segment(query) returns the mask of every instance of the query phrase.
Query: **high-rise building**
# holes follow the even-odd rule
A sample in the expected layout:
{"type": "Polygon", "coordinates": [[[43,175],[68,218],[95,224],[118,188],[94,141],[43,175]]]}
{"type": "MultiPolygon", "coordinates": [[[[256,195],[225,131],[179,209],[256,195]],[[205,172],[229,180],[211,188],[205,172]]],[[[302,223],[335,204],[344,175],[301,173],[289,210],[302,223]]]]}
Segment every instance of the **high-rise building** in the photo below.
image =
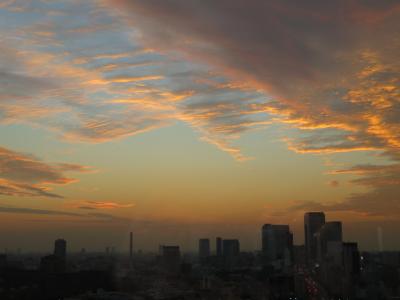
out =
{"type": "Polygon", "coordinates": [[[354,295],[355,291],[354,287],[360,273],[361,264],[360,263],[360,255],[358,249],[358,244],[354,242],[345,242],[342,247],[343,249],[343,276],[342,278],[344,294],[346,297],[343,299],[355,299],[354,295]]]}
{"type": "Polygon", "coordinates": [[[343,243],[343,261],[344,271],[347,276],[355,276],[359,274],[360,270],[360,255],[358,249],[358,244],[354,242],[347,242],[343,243]]]}
{"type": "Polygon", "coordinates": [[[320,229],[325,223],[325,214],[322,212],[307,212],[304,216],[304,223],[305,241],[305,245],[306,261],[309,263],[316,260],[317,256],[317,244],[316,235],[320,229]]]}
{"type": "Polygon", "coordinates": [[[217,237],[216,240],[216,254],[219,258],[220,257],[223,255],[222,244],[222,239],[221,237],[217,237]]]}
{"type": "Polygon", "coordinates": [[[66,241],[63,239],[57,239],[54,243],[54,253],[53,255],[49,255],[41,258],[40,267],[41,270],[47,273],[60,273],[65,272],[66,268],[66,241]]]}
{"type": "Polygon", "coordinates": [[[279,263],[279,265],[288,266],[292,264],[293,260],[293,235],[290,230],[288,225],[281,225],[265,224],[262,228],[262,252],[266,260],[271,263],[279,263]]]}
{"type": "Polygon", "coordinates": [[[54,244],[54,255],[59,258],[64,259],[66,258],[66,240],[62,239],[57,239],[54,244]]]}
{"type": "Polygon", "coordinates": [[[327,254],[329,249],[336,247],[333,242],[339,242],[335,244],[340,244],[342,241],[342,223],[338,221],[332,221],[324,224],[316,235],[317,239],[317,261],[321,262],[325,258],[327,254]]]}
{"type": "Polygon", "coordinates": [[[0,254],[0,269],[2,269],[6,267],[7,265],[7,255],[5,254],[0,254]]]}
{"type": "Polygon", "coordinates": [[[199,258],[202,259],[206,258],[210,256],[210,240],[206,238],[204,238],[199,240],[199,258]]]}
{"type": "Polygon", "coordinates": [[[180,253],[180,247],[178,246],[166,246],[162,245],[164,246],[160,246],[160,253],[163,265],[167,270],[173,272],[177,272],[179,269],[181,256],[180,253]]]}
{"type": "Polygon", "coordinates": [[[42,256],[40,263],[40,269],[42,272],[49,273],[61,273],[65,272],[66,268],[66,266],[65,259],[60,257],[56,255],[48,255],[43,257],[42,256]]]}
{"type": "Polygon", "coordinates": [[[235,239],[224,239],[223,242],[223,256],[226,258],[230,258],[239,256],[240,250],[240,245],[239,240],[235,239]]]}
{"type": "Polygon", "coordinates": [[[132,261],[133,255],[133,234],[134,233],[130,232],[129,250],[129,253],[130,261],[132,261]]]}

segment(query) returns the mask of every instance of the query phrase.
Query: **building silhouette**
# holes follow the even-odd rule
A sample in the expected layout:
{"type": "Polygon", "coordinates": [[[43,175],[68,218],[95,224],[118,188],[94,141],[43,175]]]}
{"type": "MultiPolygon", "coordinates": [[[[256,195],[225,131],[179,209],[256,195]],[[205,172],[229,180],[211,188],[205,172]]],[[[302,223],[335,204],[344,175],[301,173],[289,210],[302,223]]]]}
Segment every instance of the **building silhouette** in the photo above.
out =
{"type": "Polygon", "coordinates": [[[66,249],[67,245],[66,240],[62,239],[56,239],[54,245],[54,255],[57,257],[65,260],[66,258],[66,249]]]}
{"type": "Polygon", "coordinates": [[[163,245],[161,246],[160,247],[160,252],[162,264],[165,269],[171,272],[178,272],[180,267],[181,256],[180,251],[180,247],[178,246],[167,246],[163,245]]]}
{"type": "Polygon", "coordinates": [[[274,265],[274,267],[281,269],[281,268],[290,266],[293,262],[293,235],[290,230],[289,225],[281,225],[265,224],[262,228],[262,253],[264,258],[267,263],[274,265]]]}
{"type": "Polygon", "coordinates": [[[132,267],[133,261],[133,234],[134,233],[130,232],[129,249],[129,263],[130,267],[132,267]]]}
{"type": "Polygon", "coordinates": [[[340,261],[340,258],[335,256],[335,253],[341,253],[342,239],[342,223],[338,221],[332,221],[324,224],[316,235],[317,241],[317,261],[322,262],[328,254],[332,257],[340,261]]]}
{"type": "Polygon", "coordinates": [[[55,255],[49,255],[42,257],[40,261],[40,270],[45,273],[49,274],[56,273],[64,273],[66,269],[66,267],[65,260],[55,255]]]}
{"type": "Polygon", "coordinates": [[[40,270],[44,273],[50,274],[53,273],[64,273],[66,270],[66,250],[67,244],[66,240],[62,239],[57,239],[54,243],[54,251],[52,255],[48,255],[41,258],[40,265],[40,270]]]}
{"type": "Polygon", "coordinates": [[[210,240],[206,238],[204,238],[199,240],[199,250],[198,248],[199,257],[200,259],[204,259],[210,256],[210,240]]]}
{"type": "Polygon", "coordinates": [[[317,244],[316,235],[325,223],[325,214],[322,212],[307,212],[304,216],[304,221],[305,243],[305,249],[306,259],[307,263],[311,263],[316,260],[317,256],[317,244]]]}
{"type": "Polygon", "coordinates": [[[223,243],[223,256],[226,258],[230,258],[239,256],[240,250],[240,245],[239,240],[235,239],[224,239],[222,245],[223,243]]]}
{"type": "Polygon", "coordinates": [[[222,239],[221,237],[217,237],[216,240],[216,254],[219,258],[220,257],[223,255],[222,246],[222,239]]]}

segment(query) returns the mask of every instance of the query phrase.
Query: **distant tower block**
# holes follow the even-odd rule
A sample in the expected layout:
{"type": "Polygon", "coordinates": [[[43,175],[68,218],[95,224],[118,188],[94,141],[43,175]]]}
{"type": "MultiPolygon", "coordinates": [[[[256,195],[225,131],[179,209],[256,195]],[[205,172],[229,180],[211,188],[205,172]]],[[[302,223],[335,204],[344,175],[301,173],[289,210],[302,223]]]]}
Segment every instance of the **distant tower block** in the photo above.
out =
{"type": "Polygon", "coordinates": [[[217,237],[216,240],[216,255],[220,257],[221,257],[223,253],[221,252],[223,252],[222,245],[222,239],[221,237],[217,237]]]}
{"type": "MultiPolygon", "coordinates": [[[[305,244],[306,260],[309,264],[316,260],[317,256],[317,244],[316,235],[325,223],[325,214],[322,212],[307,212],[304,216],[304,222],[305,244]]],[[[267,245],[263,245],[263,248],[268,246],[267,245]]]]}
{"type": "Polygon", "coordinates": [[[58,239],[55,241],[54,248],[54,255],[60,258],[65,260],[66,256],[66,240],[62,239],[58,239]]]}
{"type": "Polygon", "coordinates": [[[382,252],[384,251],[383,236],[383,232],[382,227],[378,227],[377,230],[378,246],[379,251],[382,252]]]}
{"type": "Polygon", "coordinates": [[[200,259],[204,259],[210,256],[210,240],[206,238],[199,240],[199,257],[200,259]]]}
{"type": "Polygon", "coordinates": [[[133,252],[133,234],[134,233],[130,232],[130,240],[129,249],[130,261],[132,264],[133,252]]]}

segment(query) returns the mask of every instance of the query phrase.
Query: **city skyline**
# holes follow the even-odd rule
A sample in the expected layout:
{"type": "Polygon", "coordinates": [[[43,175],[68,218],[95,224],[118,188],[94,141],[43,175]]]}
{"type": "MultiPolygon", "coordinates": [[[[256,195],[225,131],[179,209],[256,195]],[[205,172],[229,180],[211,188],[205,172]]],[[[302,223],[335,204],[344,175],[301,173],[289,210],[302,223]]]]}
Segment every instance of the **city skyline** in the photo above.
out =
{"type": "MultiPolygon", "coordinates": [[[[234,252],[238,253],[243,252],[257,252],[270,258],[275,258],[289,249],[291,253],[295,247],[304,247],[304,260],[309,263],[321,259],[319,256],[326,251],[328,244],[321,244],[322,239],[346,244],[356,244],[358,247],[358,243],[345,238],[342,221],[337,221],[327,220],[324,212],[306,212],[304,215],[304,231],[302,234],[304,237],[303,243],[294,243],[294,235],[291,227],[286,224],[263,224],[261,227],[261,234],[258,232],[259,240],[255,248],[241,248],[241,239],[231,235],[227,237],[223,237],[219,236],[215,237],[211,236],[199,238],[195,236],[191,237],[197,242],[197,245],[182,246],[177,240],[171,242],[166,240],[163,242],[158,241],[158,249],[143,249],[140,244],[134,243],[135,237],[133,231],[129,232],[129,238],[126,245],[124,245],[120,248],[116,248],[114,244],[110,244],[104,243],[105,247],[101,250],[97,249],[88,249],[85,247],[79,248],[73,247],[71,253],[99,253],[104,252],[108,255],[112,253],[127,254],[131,263],[134,254],[163,252],[162,248],[176,248],[185,253],[197,253],[200,259],[207,259],[207,257],[214,256],[218,257],[225,256],[233,250],[225,250],[234,247],[234,252]],[[312,240],[308,240],[307,236],[313,236],[312,240]],[[313,221],[314,223],[312,229],[309,228],[313,221]]],[[[66,258],[67,241],[63,238],[59,237],[55,240],[54,251],[54,256],[66,258]]],[[[378,229],[377,239],[378,245],[376,252],[382,252],[386,250],[382,248],[382,232],[378,229]]],[[[3,253],[18,254],[24,249],[18,248],[17,251],[11,249],[5,248],[3,253]]],[[[369,249],[359,249],[362,251],[372,251],[369,249]]],[[[29,250],[25,253],[31,253],[29,250]]]]}
{"type": "Polygon", "coordinates": [[[154,251],[161,244],[173,243],[192,250],[198,249],[198,238],[209,238],[213,246],[217,237],[240,240],[240,249],[261,249],[259,229],[263,224],[289,225],[296,245],[304,243],[304,212],[325,211],[328,221],[343,221],[343,241],[358,241],[359,250],[399,250],[400,246],[400,131],[399,55],[400,5],[397,1],[306,1],[300,5],[294,0],[278,1],[212,0],[145,0],[30,1],[0,0],[0,248],[46,251],[56,238],[64,237],[76,252],[82,248],[100,250],[112,245],[121,250],[130,242],[127,232],[134,232],[134,247],[154,251]]]}

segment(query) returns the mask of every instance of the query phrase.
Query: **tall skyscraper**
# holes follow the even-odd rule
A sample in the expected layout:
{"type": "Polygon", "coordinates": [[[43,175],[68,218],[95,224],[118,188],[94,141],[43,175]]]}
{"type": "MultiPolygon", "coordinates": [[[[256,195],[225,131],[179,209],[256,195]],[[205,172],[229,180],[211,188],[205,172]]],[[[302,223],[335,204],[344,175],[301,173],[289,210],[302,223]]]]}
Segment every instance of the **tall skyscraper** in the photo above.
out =
{"type": "Polygon", "coordinates": [[[288,225],[279,225],[265,224],[262,228],[262,252],[264,256],[270,263],[274,262],[280,265],[288,266],[292,264],[293,260],[293,235],[290,230],[288,225]]]}
{"type": "Polygon", "coordinates": [[[134,233],[130,232],[130,238],[129,247],[129,251],[130,261],[132,261],[133,255],[133,234],[134,233]]]}
{"type": "Polygon", "coordinates": [[[219,258],[220,257],[223,255],[222,244],[222,239],[221,237],[217,237],[216,240],[216,254],[219,258]]]}
{"type": "Polygon", "coordinates": [[[178,246],[168,246],[162,245],[164,246],[160,246],[160,253],[162,260],[163,265],[168,271],[175,272],[179,271],[180,261],[181,256],[180,253],[180,247],[178,246]]]}
{"type": "Polygon", "coordinates": [[[359,274],[360,272],[360,255],[358,249],[358,244],[354,242],[345,242],[347,243],[343,243],[343,261],[344,271],[346,275],[351,276],[355,276],[359,274]]]}
{"type": "Polygon", "coordinates": [[[210,240],[205,238],[199,240],[199,258],[202,259],[203,259],[210,256],[210,240]]]}
{"type": "Polygon", "coordinates": [[[59,258],[64,259],[66,258],[66,240],[62,239],[57,239],[54,244],[54,255],[59,258]]]}
{"type": "MultiPolygon", "coordinates": [[[[360,274],[360,255],[358,249],[358,244],[354,242],[343,243],[343,278],[342,276],[343,281],[344,295],[354,295],[354,287],[358,277],[360,274]]],[[[353,299],[356,297],[345,297],[348,299],[353,299]]]]}
{"type": "Polygon", "coordinates": [[[324,224],[316,235],[317,239],[317,261],[321,262],[324,259],[328,252],[328,246],[331,246],[331,248],[337,248],[337,245],[341,245],[342,241],[342,223],[338,221],[332,221],[324,224]]]}
{"type": "Polygon", "coordinates": [[[317,245],[316,234],[321,228],[325,223],[325,214],[322,212],[307,212],[304,216],[304,223],[305,241],[305,245],[306,261],[309,263],[316,260],[317,256],[317,245]]]}
{"type": "Polygon", "coordinates": [[[66,241],[63,239],[57,239],[54,243],[54,253],[53,255],[49,255],[41,258],[40,267],[41,270],[47,273],[61,273],[65,272],[66,268],[66,241]]]}
{"type": "Polygon", "coordinates": [[[223,240],[223,255],[225,258],[229,258],[238,256],[240,252],[240,245],[239,240],[235,239],[226,239],[228,240],[223,240]]]}

